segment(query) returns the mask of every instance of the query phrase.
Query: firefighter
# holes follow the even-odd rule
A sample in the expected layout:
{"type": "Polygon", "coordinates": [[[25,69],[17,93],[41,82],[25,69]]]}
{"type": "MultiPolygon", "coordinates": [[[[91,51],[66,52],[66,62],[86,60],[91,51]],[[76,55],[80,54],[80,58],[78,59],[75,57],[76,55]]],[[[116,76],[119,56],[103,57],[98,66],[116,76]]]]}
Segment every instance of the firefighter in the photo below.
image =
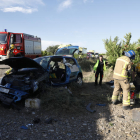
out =
{"type": "MultiPolygon", "coordinates": [[[[14,57],[14,55],[13,51],[15,47],[15,45],[13,44],[11,44],[8,51],[7,52],[7,59],[13,57],[14,57]]],[[[8,75],[12,70],[12,68],[11,68],[5,72],[5,75],[8,75]]]]}
{"type": "Polygon", "coordinates": [[[127,52],[124,52],[124,56],[118,58],[116,61],[113,77],[114,79],[114,89],[112,97],[112,102],[114,105],[117,104],[118,95],[119,95],[121,89],[122,87],[123,93],[123,109],[125,110],[130,109],[130,85],[129,80],[131,72],[131,66],[132,64],[131,59],[135,59],[135,52],[132,50],[131,50],[127,52]]]}
{"type": "Polygon", "coordinates": [[[106,70],[106,63],[104,59],[103,61],[103,57],[101,54],[95,65],[94,66],[93,71],[94,69],[94,73],[96,70],[95,77],[95,87],[97,84],[97,82],[99,74],[100,74],[100,80],[99,85],[102,85],[103,71],[106,70]]]}
{"type": "Polygon", "coordinates": [[[135,87],[135,98],[138,102],[138,99],[140,99],[140,93],[139,95],[140,89],[140,63],[137,63],[136,67],[133,67],[132,80],[135,87]],[[135,77],[135,75],[136,75],[136,76],[135,77]]]}
{"type": "Polygon", "coordinates": [[[7,52],[7,58],[15,57],[14,56],[14,55],[13,51],[15,47],[14,44],[11,44],[8,51],[7,52]]]}

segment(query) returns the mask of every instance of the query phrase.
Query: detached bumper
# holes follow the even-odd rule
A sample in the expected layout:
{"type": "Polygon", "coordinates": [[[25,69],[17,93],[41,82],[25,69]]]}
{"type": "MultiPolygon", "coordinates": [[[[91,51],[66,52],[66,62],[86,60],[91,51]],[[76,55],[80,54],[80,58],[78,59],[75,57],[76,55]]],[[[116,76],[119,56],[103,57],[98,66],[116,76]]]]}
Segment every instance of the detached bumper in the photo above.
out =
{"type": "Polygon", "coordinates": [[[1,86],[0,84],[0,101],[4,103],[5,104],[10,105],[13,101],[14,103],[18,101],[19,101],[23,98],[29,95],[27,94],[29,93],[21,91],[16,89],[10,88],[10,84],[6,84],[5,86],[1,86]]]}

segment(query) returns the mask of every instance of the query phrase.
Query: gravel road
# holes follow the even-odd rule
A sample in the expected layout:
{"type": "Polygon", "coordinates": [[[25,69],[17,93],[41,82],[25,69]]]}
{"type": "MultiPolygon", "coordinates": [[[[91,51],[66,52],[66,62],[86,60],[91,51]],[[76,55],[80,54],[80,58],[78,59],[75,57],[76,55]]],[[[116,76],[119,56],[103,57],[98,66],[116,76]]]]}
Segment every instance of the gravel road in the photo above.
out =
{"type": "MultiPolygon", "coordinates": [[[[134,106],[132,110],[128,111],[122,111],[122,103],[115,106],[111,104],[106,103],[106,106],[99,106],[95,104],[103,102],[96,100],[93,103],[91,99],[89,102],[91,101],[92,105],[91,109],[95,109],[97,112],[91,113],[86,110],[86,106],[81,110],[76,110],[74,113],[66,109],[60,108],[55,108],[51,110],[43,110],[42,108],[38,110],[21,107],[23,108],[19,111],[11,108],[5,108],[0,104],[0,140],[46,140],[44,139],[53,140],[93,140],[139,140],[140,135],[140,105],[134,106]],[[40,118],[40,122],[36,124],[32,121],[36,118],[40,118]],[[47,125],[46,120],[51,118],[56,120],[51,122],[47,125]],[[20,127],[26,127],[29,129],[23,129],[20,127]],[[139,120],[136,120],[137,117],[139,120]]],[[[86,91],[94,96],[98,95],[106,94],[113,91],[108,85],[103,85],[101,88],[100,86],[94,87],[93,83],[89,83],[86,89],[81,89],[81,92],[86,91]]]]}

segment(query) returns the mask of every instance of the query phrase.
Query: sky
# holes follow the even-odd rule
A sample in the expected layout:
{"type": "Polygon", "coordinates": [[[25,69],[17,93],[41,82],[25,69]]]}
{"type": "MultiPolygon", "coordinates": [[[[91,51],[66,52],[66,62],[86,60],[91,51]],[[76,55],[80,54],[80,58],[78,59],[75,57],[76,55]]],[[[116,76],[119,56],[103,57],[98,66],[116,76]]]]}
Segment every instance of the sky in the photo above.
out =
{"type": "Polygon", "coordinates": [[[0,31],[6,29],[10,32],[19,33],[25,33],[40,37],[42,41],[42,50],[44,50],[49,46],[53,45],[68,44],[76,45],[78,46],[87,48],[87,50],[94,50],[99,53],[104,53],[106,52],[103,40],[111,38],[114,39],[117,35],[121,41],[123,39],[125,34],[131,32],[132,36],[131,42],[137,41],[140,37],[140,7],[139,9],[140,4],[140,0],[0,0],[0,31]]]}

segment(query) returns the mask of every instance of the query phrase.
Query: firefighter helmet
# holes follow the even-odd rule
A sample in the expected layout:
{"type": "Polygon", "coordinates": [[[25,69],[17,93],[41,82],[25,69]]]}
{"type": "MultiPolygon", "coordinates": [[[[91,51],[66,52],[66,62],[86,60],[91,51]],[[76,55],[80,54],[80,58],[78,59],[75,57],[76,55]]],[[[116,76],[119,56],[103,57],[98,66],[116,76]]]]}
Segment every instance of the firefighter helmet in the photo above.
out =
{"type": "Polygon", "coordinates": [[[15,45],[13,44],[11,44],[10,47],[11,50],[15,48],[15,45]]]}
{"type": "Polygon", "coordinates": [[[135,59],[135,52],[132,50],[131,50],[127,52],[124,52],[126,56],[130,58],[131,59],[135,59]]]}

